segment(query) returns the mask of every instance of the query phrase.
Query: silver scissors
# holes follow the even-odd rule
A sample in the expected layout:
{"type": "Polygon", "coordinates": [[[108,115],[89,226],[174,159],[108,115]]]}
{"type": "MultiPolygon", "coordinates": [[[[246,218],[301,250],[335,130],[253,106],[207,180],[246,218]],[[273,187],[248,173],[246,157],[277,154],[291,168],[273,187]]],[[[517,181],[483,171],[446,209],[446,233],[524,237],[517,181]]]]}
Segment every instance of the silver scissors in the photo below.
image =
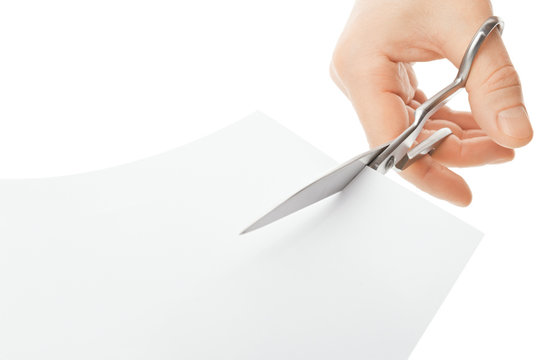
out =
{"type": "Polygon", "coordinates": [[[413,123],[394,140],[366,152],[353,158],[300,190],[278,205],[241,232],[241,235],[262,227],[343,190],[346,186],[364,170],[366,166],[384,174],[393,168],[399,171],[403,170],[416,161],[427,154],[431,154],[452,132],[448,127],[440,129],[413,148],[411,148],[429,117],[439,110],[454,95],[465,86],[475,57],[484,41],[496,27],[501,34],[503,29],[503,23],[498,17],[492,16],[486,20],[478,30],[471,41],[463,57],[456,77],[454,81],[418,107],[415,111],[413,123]]]}

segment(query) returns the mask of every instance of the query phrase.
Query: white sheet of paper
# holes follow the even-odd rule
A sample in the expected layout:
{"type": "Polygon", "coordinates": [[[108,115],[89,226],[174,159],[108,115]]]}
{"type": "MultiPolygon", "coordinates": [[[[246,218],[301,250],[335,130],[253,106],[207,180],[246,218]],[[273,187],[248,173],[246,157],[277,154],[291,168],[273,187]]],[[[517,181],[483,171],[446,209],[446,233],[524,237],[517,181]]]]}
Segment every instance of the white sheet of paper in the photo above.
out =
{"type": "Polygon", "coordinates": [[[368,169],[342,193],[241,238],[236,234],[285,197],[334,166],[335,162],[278,124],[258,113],[206,138],[164,154],[106,170],[55,178],[0,181],[0,359],[191,359],[261,360],[266,359],[406,359],[481,239],[481,233],[377,173],[368,169]]]}

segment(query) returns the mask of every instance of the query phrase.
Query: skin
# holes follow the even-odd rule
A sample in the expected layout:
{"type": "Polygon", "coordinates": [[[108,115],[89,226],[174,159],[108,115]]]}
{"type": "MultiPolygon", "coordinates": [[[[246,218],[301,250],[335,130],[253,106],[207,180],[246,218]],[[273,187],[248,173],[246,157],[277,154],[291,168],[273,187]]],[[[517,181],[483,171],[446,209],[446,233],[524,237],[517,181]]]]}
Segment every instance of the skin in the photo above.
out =
{"type": "MultiPolygon", "coordinates": [[[[427,98],[419,87],[412,66],[414,62],[446,58],[457,67],[472,37],[482,23],[493,14],[490,1],[480,0],[357,0],[348,21],[335,49],[330,68],[332,79],[352,103],[365,130],[370,146],[375,147],[395,138],[412,123],[414,111],[427,98]]],[[[464,179],[447,167],[465,167],[506,162],[514,158],[514,149],[530,142],[533,132],[524,103],[520,81],[499,33],[495,30],[482,46],[474,62],[466,87],[472,112],[457,112],[445,107],[432,116],[419,137],[419,142],[441,127],[449,127],[453,132],[432,156],[427,155],[400,173],[402,177],[427,193],[461,206],[467,206],[472,201],[472,194],[464,179]]]]}

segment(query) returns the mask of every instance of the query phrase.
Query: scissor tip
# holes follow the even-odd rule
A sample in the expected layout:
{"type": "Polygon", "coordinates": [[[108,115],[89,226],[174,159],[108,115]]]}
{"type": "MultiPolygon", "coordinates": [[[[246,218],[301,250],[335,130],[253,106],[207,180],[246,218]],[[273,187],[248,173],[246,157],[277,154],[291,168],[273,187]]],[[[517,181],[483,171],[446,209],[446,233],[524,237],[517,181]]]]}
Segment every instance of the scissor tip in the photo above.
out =
{"type": "Polygon", "coordinates": [[[261,225],[259,220],[257,221],[246,228],[241,232],[240,231],[239,235],[242,235],[253,231],[259,228],[264,225],[261,225]]]}
{"type": "Polygon", "coordinates": [[[252,227],[252,226],[249,227],[240,232],[239,235],[243,235],[252,231],[253,230],[255,230],[252,227]]]}

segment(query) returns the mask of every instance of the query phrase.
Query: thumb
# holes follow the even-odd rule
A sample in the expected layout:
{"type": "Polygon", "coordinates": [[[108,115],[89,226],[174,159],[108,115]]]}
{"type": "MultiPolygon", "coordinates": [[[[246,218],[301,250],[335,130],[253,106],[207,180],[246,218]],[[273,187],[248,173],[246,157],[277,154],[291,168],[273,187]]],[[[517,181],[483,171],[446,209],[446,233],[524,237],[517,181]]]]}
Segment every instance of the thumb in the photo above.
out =
{"type": "MultiPolygon", "coordinates": [[[[494,141],[503,146],[513,148],[524,146],[532,139],[533,132],[523,100],[522,89],[518,74],[512,64],[504,45],[499,31],[494,30],[483,43],[474,61],[466,87],[473,116],[478,124],[494,141]]],[[[458,66],[464,53],[464,47],[460,52],[454,48],[449,51],[449,59],[458,66]]],[[[458,42],[462,44],[463,39],[467,38],[470,40],[475,31],[469,28],[471,34],[463,34],[458,42]]]]}

